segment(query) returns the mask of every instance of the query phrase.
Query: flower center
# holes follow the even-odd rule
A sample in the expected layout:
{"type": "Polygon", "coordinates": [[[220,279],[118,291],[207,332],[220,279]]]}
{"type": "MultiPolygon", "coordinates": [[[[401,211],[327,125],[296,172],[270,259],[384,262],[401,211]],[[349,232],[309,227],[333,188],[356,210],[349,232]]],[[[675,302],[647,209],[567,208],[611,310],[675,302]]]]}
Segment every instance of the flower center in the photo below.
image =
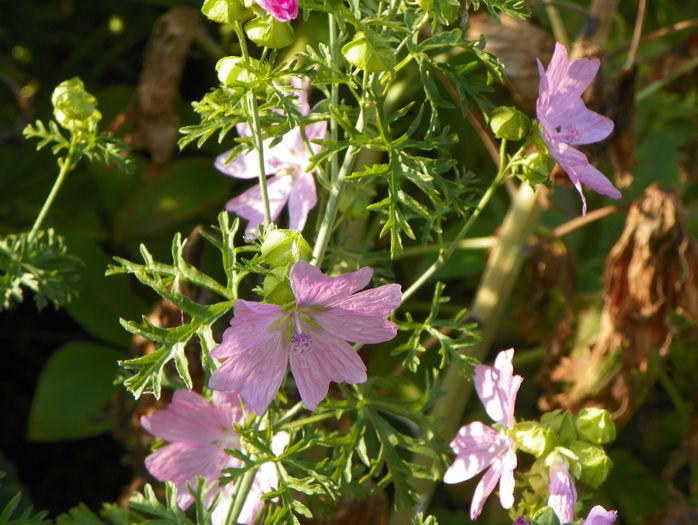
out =
{"type": "Polygon", "coordinates": [[[312,342],[312,340],[310,336],[302,332],[295,332],[291,338],[291,342],[290,347],[292,351],[296,351],[300,353],[304,353],[310,349],[312,342]]]}
{"type": "Polygon", "coordinates": [[[568,144],[574,141],[578,141],[581,136],[581,132],[574,126],[567,125],[565,126],[557,126],[555,129],[558,139],[568,144]]]}

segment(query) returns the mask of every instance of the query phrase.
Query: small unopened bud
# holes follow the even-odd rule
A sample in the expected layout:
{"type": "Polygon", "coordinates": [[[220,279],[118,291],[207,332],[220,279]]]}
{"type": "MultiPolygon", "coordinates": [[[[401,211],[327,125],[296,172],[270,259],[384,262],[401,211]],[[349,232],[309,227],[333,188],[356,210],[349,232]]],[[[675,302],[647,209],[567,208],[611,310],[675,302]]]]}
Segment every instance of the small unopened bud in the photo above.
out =
{"type": "Polygon", "coordinates": [[[512,431],[511,435],[516,443],[518,448],[536,457],[540,457],[545,454],[556,445],[556,439],[553,431],[549,428],[541,426],[538,422],[525,421],[516,424],[512,431]]]}
{"type": "Polygon", "coordinates": [[[593,445],[583,441],[575,441],[570,445],[570,449],[577,457],[581,466],[581,472],[580,481],[594,488],[599,487],[606,479],[609,473],[613,463],[600,446],[593,445]]]}
{"type": "Polygon", "coordinates": [[[263,288],[264,298],[266,302],[283,306],[296,300],[293,294],[288,277],[288,267],[283,267],[278,267],[273,269],[271,274],[265,276],[263,283],[263,288]]]}
{"type": "Polygon", "coordinates": [[[379,53],[371,44],[365,33],[358,32],[354,35],[353,39],[342,47],[342,52],[348,62],[357,67],[370,73],[375,73],[385,71],[388,69],[386,62],[387,58],[379,53]]]}
{"type": "Polygon", "coordinates": [[[201,10],[206,17],[215,22],[231,24],[236,21],[242,22],[250,19],[254,14],[246,8],[243,0],[205,0],[201,10]]]}
{"type": "Polygon", "coordinates": [[[551,429],[556,435],[558,443],[565,445],[577,439],[577,433],[573,416],[567,411],[556,410],[552,412],[543,414],[540,420],[542,425],[551,429]]]}
{"type": "Polygon", "coordinates": [[[529,155],[519,164],[520,170],[517,175],[532,186],[535,186],[547,180],[554,165],[554,161],[547,153],[537,152],[529,155]]]}
{"type": "Polygon", "coordinates": [[[268,232],[264,241],[261,246],[261,253],[263,262],[274,268],[281,267],[285,267],[301,260],[310,261],[312,255],[312,251],[300,232],[295,230],[277,229],[268,232]]]}
{"type": "MultiPolygon", "coordinates": [[[[236,84],[245,83],[251,83],[255,81],[257,77],[244,63],[242,57],[230,56],[219,60],[216,65],[219,81],[226,86],[232,87],[236,84]]],[[[259,67],[259,63],[256,59],[250,58],[250,66],[255,69],[259,67]]]]}
{"type": "Polygon", "coordinates": [[[606,410],[595,407],[588,407],[581,410],[577,417],[576,425],[580,435],[589,441],[596,444],[603,444],[608,443],[614,440],[616,435],[615,425],[611,416],[606,410]]]}
{"type": "Polygon", "coordinates": [[[281,22],[269,15],[270,16],[258,17],[252,20],[245,25],[245,31],[248,37],[258,46],[276,49],[286,47],[293,43],[295,38],[293,29],[290,22],[281,22]]]}
{"type": "Polygon", "coordinates": [[[77,76],[71,79],[61,82],[54,90],[52,94],[52,101],[54,108],[54,115],[59,124],[65,128],[73,131],[83,127],[90,123],[95,123],[101,119],[101,113],[96,109],[97,103],[96,98],[85,90],[83,82],[77,76]]]}
{"type": "Polygon", "coordinates": [[[522,139],[526,134],[530,127],[530,121],[526,115],[513,107],[501,106],[494,109],[490,114],[490,118],[489,123],[490,127],[497,138],[517,141],[522,139]]]}

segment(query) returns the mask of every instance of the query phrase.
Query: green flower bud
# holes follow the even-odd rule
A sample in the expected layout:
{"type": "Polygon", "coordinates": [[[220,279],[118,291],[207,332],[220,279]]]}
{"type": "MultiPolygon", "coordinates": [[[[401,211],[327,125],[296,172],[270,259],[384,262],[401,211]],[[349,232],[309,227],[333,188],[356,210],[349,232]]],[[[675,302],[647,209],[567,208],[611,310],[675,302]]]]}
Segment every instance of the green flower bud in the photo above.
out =
{"type": "Polygon", "coordinates": [[[516,443],[518,448],[537,457],[541,457],[556,445],[556,440],[554,432],[549,428],[532,421],[525,421],[516,424],[511,432],[511,436],[516,443]]]}
{"type": "Polygon", "coordinates": [[[96,109],[97,103],[96,98],[85,90],[83,82],[77,76],[71,79],[61,82],[54,90],[52,94],[52,101],[54,108],[54,115],[59,124],[65,128],[72,131],[85,127],[86,125],[95,124],[101,119],[101,113],[96,109]]]}
{"type": "Polygon", "coordinates": [[[342,47],[342,53],[349,63],[370,73],[376,73],[388,70],[386,63],[386,57],[382,55],[372,46],[367,37],[363,32],[357,32],[351,41],[342,47]]]}
{"type": "Polygon", "coordinates": [[[281,306],[294,302],[295,298],[292,291],[288,277],[289,266],[283,266],[272,269],[272,274],[266,275],[263,284],[264,301],[281,306]]]}
{"type": "Polygon", "coordinates": [[[558,443],[565,445],[577,439],[577,433],[573,416],[567,411],[556,410],[542,415],[540,421],[542,425],[551,429],[557,437],[558,443]]]}
{"type": "Polygon", "coordinates": [[[276,49],[286,47],[293,43],[295,38],[293,29],[290,22],[281,22],[275,19],[272,15],[262,17],[258,17],[252,20],[245,25],[245,31],[248,37],[256,44],[261,47],[273,48],[276,49]]]}
{"type": "MultiPolygon", "coordinates": [[[[441,19],[439,23],[445,23],[449,25],[456,21],[460,10],[460,5],[458,0],[441,0],[439,3],[441,19]]],[[[434,0],[418,0],[419,6],[425,11],[434,11],[434,0]]]]}
{"type": "Polygon", "coordinates": [[[201,10],[206,17],[215,22],[231,24],[236,21],[244,22],[252,17],[253,13],[247,9],[242,0],[205,0],[201,10]]]}
{"type": "Polygon", "coordinates": [[[561,525],[559,519],[552,508],[546,506],[535,513],[532,517],[533,523],[536,525],[561,525]]]}
{"type": "Polygon", "coordinates": [[[501,106],[494,109],[490,114],[490,118],[489,123],[490,127],[497,138],[517,141],[522,139],[526,134],[530,127],[530,120],[525,114],[512,107],[505,106],[501,106]]]}
{"type": "Polygon", "coordinates": [[[553,159],[545,153],[537,152],[527,156],[519,165],[520,170],[517,176],[532,186],[535,186],[547,180],[554,165],[553,159]]]}
{"type": "Polygon", "coordinates": [[[261,246],[261,253],[263,262],[274,268],[288,266],[300,260],[310,261],[312,255],[312,251],[300,232],[295,230],[277,229],[268,232],[264,241],[261,246]]]}
{"type": "Polygon", "coordinates": [[[596,444],[603,444],[608,443],[614,440],[616,435],[616,431],[614,422],[610,414],[604,409],[593,407],[588,407],[581,410],[577,417],[576,425],[580,435],[589,441],[596,444]]]}
{"type": "MultiPolygon", "coordinates": [[[[219,81],[226,86],[232,87],[239,83],[251,83],[255,81],[258,76],[245,66],[242,57],[229,56],[219,60],[216,65],[219,81]]],[[[255,59],[249,58],[251,68],[256,69],[259,67],[259,62],[255,59]]]]}
{"type": "Polygon", "coordinates": [[[581,472],[580,481],[594,488],[599,487],[606,479],[613,464],[611,460],[600,446],[595,445],[582,441],[575,441],[570,445],[570,449],[578,457],[581,467],[581,472]]]}

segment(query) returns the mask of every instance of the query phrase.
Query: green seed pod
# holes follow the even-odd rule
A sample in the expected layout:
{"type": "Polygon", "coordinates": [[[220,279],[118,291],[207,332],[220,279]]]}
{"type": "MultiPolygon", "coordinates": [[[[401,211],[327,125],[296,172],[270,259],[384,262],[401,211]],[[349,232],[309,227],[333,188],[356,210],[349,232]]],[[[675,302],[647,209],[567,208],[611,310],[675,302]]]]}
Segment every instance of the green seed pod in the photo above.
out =
{"type": "Polygon", "coordinates": [[[596,444],[603,444],[608,443],[614,440],[616,435],[615,425],[611,416],[606,410],[594,407],[588,407],[581,410],[576,421],[576,425],[580,435],[589,441],[596,444]]]}
{"type": "Polygon", "coordinates": [[[553,448],[557,444],[554,432],[550,428],[542,426],[539,423],[530,421],[525,421],[516,424],[510,434],[516,443],[518,448],[537,457],[541,457],[553,448]]]}
{"type": "Polygon", "coordinates": [[[97,123],[101,118],[101,113],[96,109],[97,103],[96,98],[85,90],[83,82],[78,77],[74,77],[59,84],[54,90],[52,94],[52,101],[54,108],[54,115],[59,124],[65,128],[72,131],[85,127],[87,125],[97,123]]]}
{"type": "Polygon", "coordinates": [[[205,0],[201,10],[206,17],[215,22],[231,24],[236,21],[243,22],[250,19],[254,14],[247,8],[242,0],[205,0]]]}
{"type": "Polygon", "coordinates": [[[273,48],[276,49],[286,47],[293,43],[295,38],[293,29],[290,22],[281,22],[275,19],[272,15],[259,17],[252,20],[245,25],[245,31],[248,37],[256,44],[261,47],[273,48]]]}
{"type": "Polygon", "coordinates": [[[517,176],[534,187],[546,181],[548,178],[554,165],[554,161],[547,153],[537,152],[529,155],[525,158],[519,166],[520,169],[517,176]]]}
{"type": "Polygon", "coordinates": [[[613,464],[611,460],[600,446],[595,445],[582,441],[575,441],[570,445],[570,449],[578,458],[582,469],[581,472],[580,481],[594,488],[599,487],[606,479],[613,464]]]}
{"type": "Polygon", "coordinates": [[[558,443],[565,445],[577,439],[577,433],[573,416],[567,411],[556,410],[552,412],[543,414],[540,420],[542,425],[549,428],[553,431],[557,438],[558,443]]]}
{"type": "MultiPolygon", "coordinates": [[[[256,75],[245,66],[241,57],[229,56],[219,60],[216,65],[219,80],[224,86],[233,87],[239,83],[252,83],[257,79],[256,75]]],[[[256,59],[250,58],[250,66],[254,69],[259,68],[259,63],[256,59]]]]}
{"type": "Polygon", "coordinates": [[[358,32],[354,35],[353,39],[342,47],[342,53],[349,63],[370,73],[375,73],[385,71],[388,69],[384,60],[375,48],[372,46],[367,37],[363,32],[358,32]]]}
{"type": "Polygon", "coordinates": [[[497,138],[517,141],[522,139],[527,133],[530,127],[530,120],[525,114],[512,107],[505,106],[501,106],[494,109],[490,114],[490,118],[489,123],[490,127],[497,138]]]}
{"type": "Polygon", "coordinates": [[[308,261],[312,258],[312,251],[300,232],[295,230],[278,229],[269,231],[261,247],[261,253],[263,262],[274,268],[281,267],[285,267],[301,260],[308,261]]]}

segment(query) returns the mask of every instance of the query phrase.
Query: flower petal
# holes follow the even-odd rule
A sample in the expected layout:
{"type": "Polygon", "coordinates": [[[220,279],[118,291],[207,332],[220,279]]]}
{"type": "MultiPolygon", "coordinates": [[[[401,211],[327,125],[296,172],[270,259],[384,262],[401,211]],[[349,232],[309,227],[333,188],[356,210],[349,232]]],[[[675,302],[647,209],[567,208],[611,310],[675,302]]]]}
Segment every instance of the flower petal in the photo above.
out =
{"type": "Polygon", "coordinates": [[[590,511],[586,519],[582,525],[612,525],[615,521],[617,517],[617,511],[613,510],[609,511],[606,511],[605,508],[599,505],[595,505],[590,511]]]}
{"type": "Polygon", "coordinates": [[[554,128],[560,126],[560,131],[555,134],[555,139],[571,145],[584,145],[598,142],[608,137],[614,128],[614,124],[612,120],[600,114],[590,110],[585,105],[580,97],[568,108],[559,117],[556,122],[552,123],[554,128]]]}
{"type": "Polygon", "coordinates": [[[514,471],[517,465],[517,457],[514,451],[514,444],[512,440],[510,440],[510,447],[502,459],[502,472],[499,483],[499,491],[500,503],[504,509],[510,509],[514,502],[514,488],[515,486],[514,471]]]}
{"type": "Polygon", "coordinates": [[[234,302],[234,311],[229,328],[224,331],[221,344],[210,352],[211,356],[217,358],[227,357],[240,351],[260,346],[262,342],[277,323],[285,316],[286,312],[276,305],[260,303],[239,299],[234,302]]]}
{"type": "Polygon", "coordinates": [[[200,476],[216,482],[229,458],[219,445],[184,442],[178,442],[166,446],[148,455],[145,460],[145,466],[152,476],[161,481],[172,481],[176,486],[179,494],[177,499],[180,507],[185,510],[191,503],[193,499],[186,489],[186,482],[195,485],[196,476],[200,476]]]}
{"type": "MultiPolygon", "coordinates": [[[[258,163],[256,150],[252,150],[240,153],[228,162],[229,156],[233,150],[231,149],[217,156],[214,162],[214,167],[224,174],[239,179],[254,179],[258,178],[258,163]]],[[[264,170],[268,175],[272,170],[264,170]]],[[[265,165],[267,163],[265,154],[265,165]]]]}
{"type": "Polygon", "coordinates": [[[259,415],[263,414],[279,389],[285,375],[289,350],[285,322],[257,339],[257,345],[243,350],[237,349],[227,352],[228,359],[214,371],[209,381],[209,388],[216,390],[237,390],[248,406],[259,415]]]}
{"type": "Polygon", "coordinates": [[[289,197],[289,229],[302,231],[306,222],[309,212],[313,209],[317,202],[315,183],[313,174],[305,172],[297,175],[292,186],[289,197]]]}
{"type": "Polygon", "coordinates": [[[509,442],[506,437],[480,422],[476,421],[462,427],[450,444],[451,449],[456,453],[456,458],[444,475],[443,481],[449,484],[458,483],[472,478],[490,465],[508,449],[509,442]]]}
{"type": "Polygon", "coordinates": [[[470,511],[471,520],[475,520],[481,513],[487,498],[491,493],[499,480],[502,473],[502,466],[501,461],[497,458],[487,470],[476,487],[471,504],[470,511]]]}
{"type": "Polygon", "coordinates": [[[233,392],[213,391],[212,398],[212,404],[218,414],[220,420],[225,426],[226,430],[230,430],[232,433],[231,423],[243,423],[243,413],[238,392],[233,392]]]}
{"type": "Polygon", "coordinates": [[[549,484],[548,482],[549,495],[547,505],[552,508],[562,524],[572,522],[574,518],[574,507],[577,496],[575,485],[569,472],[567,464],[562,460],[554,461],[549,470],[549,484]]]}
{"type": "Polygon", "coordinates": [[[294,19],[298,16],[298,0],[256,0],[256,3],[275,18],[283,23],[294,19]]]}
{"type": "Polygon", "coordinates": [[[231,420],[226,423],[222,422],[220,415],[215,408],[205,401],[199,394],[186,390],[179,390],[174,393],[172,401],[165,409],[156,411],[152,415],[141,417],[140,421],[142,426],[150,433],[166,441],[175,442],[209,443],[225,438],[227,428],[232,430],[230,426],[231,420]]]}
{"type": "Polygon", "coordinates": [[[356,351],[344,341],[322,330],[303,323],[302,330],[305,335],[310,337],[310,344],[308,349],[291,351],[290,359],[291,369],[302,400],[310,410],[314,410],[317,406],[327,395],[330,381],[338,382],[361,383],[366,381],[366,367],[356,351]]]}
{"type": "MultiPolygon", "coordinates": [[[[264,221],[264,207],[262,199],[260,186],[257,184],[240,195],[226,203],[225,208],[229,211],[234,213],[244,219],[249,220],[246,231],[257,230],[259,225],[264,221]]],[[[287,203],[292,186],[293,178],[285,176],[275,176],[268,179],[267,186],[271,217],[272,221],[276,220],[280,214],[283,207],[287,203]]]]}
{"type": "MultiPolygon", "coordinates": [[[[596,59],[586,59],[582,58],[569,61],[566,48],[561,43],[556,43],[554,53],[546,73],[550,95],[549,104],[552,111],[556,112],[568,107],[581,97],[583,93],[592,81],[600,66],[600,61],[596,59]]],[[[548,113],[549,118],[554,119],[554,113],[548,113]]]]}
{"type": "Polygon", "coordinates": [[[477,365],[475,369],[475,375],[473,380],[478,396],[482,402],[488,415],[496,422],[510,428],[514,425],[514,407],[518,390],[523,380],[522,376],[514,375],[511,361],[513,357],[514,349],[509,349],[498,354],[493,367],[485,365],[477,365]]]}
{"type": "Polygon", "coordinates": [[[297,261],[292,267],[290,273],[290,280],[292,289],[297,301],[298,308],[312,306],[325,306],[334,301],[338,301],[367,286],[374,272],[371,268],[365,267],[355,272],[346,273],[336,277],[329,277],[325,275],[317,268],[304,261],[297,261]]]}

